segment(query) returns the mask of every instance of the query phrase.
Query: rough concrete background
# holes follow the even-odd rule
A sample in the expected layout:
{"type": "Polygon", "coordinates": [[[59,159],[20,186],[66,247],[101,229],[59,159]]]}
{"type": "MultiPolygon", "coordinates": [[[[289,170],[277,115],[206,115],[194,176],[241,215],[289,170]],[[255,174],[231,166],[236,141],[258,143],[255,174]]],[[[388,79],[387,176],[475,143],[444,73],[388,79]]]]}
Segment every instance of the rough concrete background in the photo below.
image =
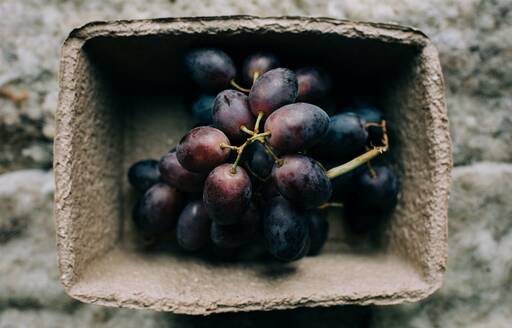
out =
{"type": "Polygon", "coordinates": [[[242,327],[276,326],[281,325],[335,327],[509,327],[512,317],[512,155],[512,25],[512,0],[349,0],[345,1],[283,0],[250,1],[224,0],[208,1],[170,0],[146,1],[99,0],[79,1],[49,0],[0,0],[0,312],[0,327],[183,327],[220,325],[242,327]],[[58,56],[61,43],[72,28],[93,20],[218,14],[291,15],[307,15],[375,21],[389,21],[418,27],[427,33],[439,48],[447,85],[447,98],[454,148],[454,182],[450,204],[449,264],[444,287],[430,299],[417,304],[383,307],[348,307],[223,315],[201,318],[140,311],[118,310],[80,304],[65,295],[58,281],[52,213],[53,176],[50,170],[54,129],[53,115],[56,107],[58,56]]]}

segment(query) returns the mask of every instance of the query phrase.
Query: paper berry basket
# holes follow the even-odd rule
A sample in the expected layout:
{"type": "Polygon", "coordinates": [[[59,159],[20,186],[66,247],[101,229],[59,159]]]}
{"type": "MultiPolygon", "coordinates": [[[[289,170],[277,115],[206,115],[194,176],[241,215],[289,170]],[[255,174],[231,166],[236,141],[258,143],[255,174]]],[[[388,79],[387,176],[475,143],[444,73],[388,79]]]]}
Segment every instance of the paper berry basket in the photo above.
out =
{"type": "MultiPolygon", "coordinates": [[[[59,106],[56,116],[57,126],[54,167],[56,183],[55,212],[61,280],[70,296],[85,302],[119,307],[142,308],[190,314],[207,314],[219,312],[265,310],[350,304],[392,304],[422,300],[440,287],[445,269],[447,253],[447,202],[450,183],[451,148],[445,104],[443,79],[436,49],[425,35],[418,30],[394,25],[345,21],[323,18],[265,18],[235,16],[202,18],[177,18],[133,21],[93,22],[71,32],[62,49],[59,106]],[[320,61],[335,75],[343,77],[345,93],[363,92],[378,100],[387,116],[391,143],[390,156],[401,181],[401,194],[389,225],[381,234],[383,241],[377,250],[363,251],[349,247],[334,234],[321,255],[284,265],[259,261],[227,263],[214,263],[173,253],[143,253],[134,248],[130,208],[133,200],[125,175],[128,165],[139,159],[150,157],[158,158],[176,144],[192,123],[183,99],[186,88],[182,61],[185,51],[193,46],[215,46],[234,53],[239,49],[269,49],[289,58],[305,58],[320,61]]],[[[331,213],[331,222],[339,221],[340,212],[331,213]]]]}

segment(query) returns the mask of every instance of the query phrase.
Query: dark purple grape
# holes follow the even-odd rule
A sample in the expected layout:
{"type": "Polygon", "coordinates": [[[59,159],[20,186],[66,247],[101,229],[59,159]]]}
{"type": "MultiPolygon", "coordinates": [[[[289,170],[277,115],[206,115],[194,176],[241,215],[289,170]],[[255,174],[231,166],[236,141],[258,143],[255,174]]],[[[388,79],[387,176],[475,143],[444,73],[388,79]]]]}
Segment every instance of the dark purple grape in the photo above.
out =
{"type": "Polygon", "coordinates": [[[178,244],[184,249],[190,251],[195,251],[203,247],[209,242],[211,221],[209,217],[206,209],[203,204],[202,200],[197,200],[189,203],[182,211],[178,219],[176,232],[178,244]]]}
{"type": "Polygon", "coordinates": [[[235,248],[251,242],[255,240],[260,232],[260,215],[258,210],[254,205],[249,207],[249,208],[242,217],[240,221],[230,225],[221,225],[214,222],[211,228],[211,239],[216,246],[223,248],[235,248]]]}
{"type": "Polygon", "coordinates": [[[221,225],[232,224],[238,222],[249,207],[252,195],[252,191],[250,179],[245,170],[237,166],[236,173],[232,173],[232,164],[222,164],[214,169],[209,175],[206,180],[203,193],[203,199],[209,215],[214,222],[221,225]]]}
{"type": "Polygon", "coordinates": [[[271,132],[271,136],[268,139],[271,146],[280,153],[293,153],[302,151],[316,144],[327,131],[329,124],[329,116],[320,108],[314,105],[305,103],[294,103],[282,107],[271,114],[265,122],[265,131],[271,132]]]}
{"type": "Polygon", "coordinates": [[[318,210],[314,210],[310,216],[309,223],[310,239],[311,243],[308,255],[316,255],[320,252],[327,240],[329,229],[329,225],[324,212],[318,210]]]}
{"type": "Polygon", "coordinates": [[[192,112],[193,116],[197,121],[201,125],[209,125],[213,123],[213,109],[215,97],[207,94],[202,94],[192,105],[192,112]]]}
{"type": "Polygon", "coordinates": [[[263,219],[263,233],[265,245],[268,251],[276,258],[285,261],[294,261],[306,255],[309,241],[309,221],[310,212],[296,208],[292,204],[282,197],[274,197],[268,203],[263,219]]]}
{"type": "Polygon", "coordinates": [[[371,106],[361,106],[357,107],[351,107],[347,109],[343,110],[346,111],[353,112],[360,116],[361,119],[366,122],[377,123],[381,122],[384,118],[383,114],[380,110],[375,107],[371,106]]]}
{"type": "Polygon", "coordinates": [[[177,158],[180,164],[186,169],[193,172],[208,172],[220,164],[224,163],[228,158],[231,150],[226,148],[221,148],[220,144],[230,144],[229,140],[223,132],[215,128],[206,126],[200,126],[192,129],[182,138],[177,146],[176,151],[177,158]]]}
{"type": "Polygon", "coordinates": [[[248,97],[239,91],[227,89],[219,93],[215,99],[213,110],[213,121],[215,126],[226,134],[230,140],[236,143],[245,140],[248,136],[245,132],[241,131],[239,127],[244,126],[252,131],[255,123],[255,118],[250,111],[248,103],[248,97]]]}
{"type": "Polygon", "coordinates": [[[327,95],[330,90],[331,86],[331,80],[328,74],[323,69],[314,67],[307,67],[298,69],[295,73],[297,77],[298,83],[298,92],[297,101],[304,102],[315,102],[320,100],[327,95]]]}
{"type": "Polygon", "coordinates": [[[281,158],[283,162],[281,166],[275,165],[272,174],[273,181],[281,194],[287,199],[295,205],[304,208],[310,209],[318,207],[328,201],[331,196],[332,190],[331,183],[323,167],[312,158],[302,155],[288,155],[281,158]]]}
{"type": "Polygon", "coordinates": [[[207,174],[203,173],[198,173],[192,172],[184,168],[178,161],[175,151],[172,151],[162,157],[159,163],[159,167],[161,175],[161,179],[179,190],[192,193],[202,191],[207,174]]]}
{"type": "Polygon", "coordinates": [[[168,231],[174,227],[180,211],[182,202],[182,195],[174,188],[164,183],[157,183],[147,190],[134,209],[134,219],[136,227],[145,235],[152,235],[164,233],[168,231]]]}
{"type": "Polygon", "coordinates": [[[350,197],[344,204],[344,216],[347,227],[351,232],[360,234],[367,233],[378,230],[392,210],[396,206],[399,189],[398,179],[388,167],[379,165],[373,167],[375,177],[367,167],[353,179],[353,192],[350,197]]]}
{"type": "Polygon", "coordinates": [[[247,58],[244,62],[242,72],[244,80],[249,84],[253,84],[255,76],[259,77],[268,71],[272,69],[276,68],[280,66],[279,60],[273,55],[269,53],[255,53],[247,58]]]}
{"type": "Polygon", "coordinates": [[[314,156],[322,159],[326,159],[338,161],[343,161],[350,160],[364,152],[364,147],[368,137],[368,131],[363,127],[363,122],[358,115],[350,112],[335,115],[330,118],[329,126],[327,131],[318,143],[313,150],[314,156]]]}
{"type": "MultiPolygon", "coordinates": [[[[374,106],[366,105],[358,105],[360,106],[350,107],[343,110],[346,111],[351,111],[359,115],[364,124],[367,123],[380,123],[384,120],[384,116],[382,112],[374,106]]],[[[383,134],[382,128],[374,126],[367,127],[369,138],[373,145],[378,145],[382,144],[383,134]]]]}
{"type": "Polygon", "coordinates": [[[275,184],[272,180],[273,179],[268,179],[265,183],[261,185],[258,191],[264,201],[267,201],[277,196],[281,195],[275,184]]]}
{"type": "Polygon", "coordinates": [[[374,177],[372,173],[368,168],[363,173],[358,175],[354,181],[354,193],[355,201],[362,207],[384,213],[388,212],[394,208],[397,202],[399,188],[398,179],[388,166],[375,165],[373,168],[375,175],[374,177]]]}
{"type": "Polygon", "coordinates": [[[256,117],[261,111],[267,116],[275,110],[287,104],[293,103],[297,97],[298,85],[296,77],[294,72],[285,68],[276,68],[265,73],[255,81],[248,96],[249,104],[252,112],[256,117]]]}
{"type": "Polygon", "coordinates": [[[223,51],[216,49],[197,49],[187,54],[185,60],[185,64],[193,80],[200,86],[209,90],[221,90],[229,87],[231,80],[236,76],[236,70],[232,59],[223,51]]]}
{"type": "MultiPolygon", "coordinates": [[[[333,191],[331,198],[336,202],[340,201],[343,202],[347,200],[353,194],[354,184],[354,178],[364,170],[364,167],[360,167],[353,170],[347,172],[343,174],[331,179],[331,183],[333,191]]],[[[324,165],[327,170],[340,165],[339,161],[338,163],[331,163],[324,165]]]]}
{"type": "Polygon", "coordinates": [[[158,161],[151,159],[145,159],[147,160],[142,160],[135,163],[129,168],[128,173],[128,179],[131,185],[137,190],[143,192],[150,188],[152,186],[160,181],[160,173],[158,167],[158,161]]]}
{"type": "Polygon", "coordinates": [[[271,155],[267,152],[265,148],[262,144],[258,142],[254,142],[247,147],[244,153],[244,164],[249,168],[249,173],[255,175],[259,179],[263,180],[267,178],[270,174],[272,170],[274,164],[274,160],[271,155]]]}

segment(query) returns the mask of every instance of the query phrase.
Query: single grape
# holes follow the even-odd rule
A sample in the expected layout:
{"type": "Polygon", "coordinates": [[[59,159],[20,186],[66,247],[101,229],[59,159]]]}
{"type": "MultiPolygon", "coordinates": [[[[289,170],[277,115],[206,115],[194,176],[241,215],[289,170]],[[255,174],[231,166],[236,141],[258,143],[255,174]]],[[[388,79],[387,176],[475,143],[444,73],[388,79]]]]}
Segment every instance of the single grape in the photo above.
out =
{"type": "Polygon", "coordinates": [[[255,118],[250,111],[248,103],[248,97],[241,92],[228,89],[219,93],[215,99],[213,110],[213,118],[214,126],[224,132],[230,140],[236,143],[245,140],[248,136],[245,132],[241,131],[239,127],[244,126],[252,131],[255,123],[255,118]]]}
{"type": "Polygon", "coordinates": [[[368,137],[368,131],[363,127],[363,122],[358,115],[350,112],[335,115],[330,118],[329,126],[327,131],[313,150],[314,156],[323,159],[327,159],[337,161],[343,161],[350,160],[364,152],[364,147],[368,137]]]}
{"type": "Polygon", "coordinates": [[[244,62],[242,71],[244,80],[249,84],[253,84],[255,76],[259,77],[268,71],[275,68],[279,67],[280,63],[276,56],[269,53],[259,52],[261,53],[256,53],[248,57],[244,62]]]}
{"type": "Polygon", "coordinates": [[[275,258],[285,261],[291,261],[296,260],[306,255],[309,241],[309,212],[296,208],[292,204],[282,197],[274,197],[268,203],[263,219],[263,235],[266,248],[275,258]]]}
{"type": "Polygon", "coordinates": [[[230,85],[230,81],[236,76],[236,70],[233,61],[226,53],[218,49],[207,48],[194,50],[188,53],[185,58],[185,65],[191,75],[192,79],[200,86],[209,90],[221,90],[226,88],[230,85]]]}
{"type": "Polygon", "coordinates": [[[192,129],[182,138],[177,146],[176,151],[177,158],[180,164],[186,169],[193,172],[208,172],[220,164],[224,163],[228,158],[230,153],[230,149],[222,148],[220,144],[230,144],[229,140],[223,132],[215,128],[206,126],[200,126],[192,129]]]}
{"type": "Polygon", "coordinates": [[[376,165],[372,167],[373,172],[367,169],[354,180],[354,189],[355,189],[353,202],[359,203],[361,207],[368,208],[379,212],[386,213],[393,209],[397,203],[399,188],[398,180],[396,176],[389,167],[381,165],[376,165]]]}
{"type": "Polygon", "coordinates": [[[175,151],[171,151],[162,157],[159,163],[159,167],[161,175],[161,179],[177,189],[183,191],[193,193],[202,191],[207,174],[192,172],[182,167],[178,160],[175,151]]]}
{"type": "Polygon", "coordinates": [[[137,190],[143,192],[150,188],[152,186],[160,181],[160,173],[158,167],[158,161],[151,159],[145,159],[147,160],[142,160],[135,163],[129,168],[128,173],[128,179],[131,185],[137,190]]]}
{"type": "Polygon", "coordinates": [[[384,118],[382,111],[381,111],[375,107],[371,106],[358,106],[356,107],[350,107],[344,110],[345,111],[353,112],[360,116],[361,119],[366,122],[377,123],[381,122],[384,118]]]}
{"type": "Polygon", "coordinates": [[[320,210],[316,210],[311,213],[309,221],[309,227],[311,244],[309,250],[308,255],[316,255],[320,252],[327,240],[329,229],[329,225],[324,212],[318,211],[320,210]]]}
{"type": "Polygon", "coordinates": [[[396,205],[398,196],[399,186],[397,178],[388,166],[376,165],[372,167],[373,172],[366,168],[353,179],[353,192],[344,204],[344,216],[347,227],[352,233],[364,234],[378,230],[386,218],[396,205]]]}
{"type": "Polygon", "coordinates": [[[244,162],[248,169],[250,174],[255,175],[259,179],[265,180],[270,174],[272,170],[274,164],[274,160],[270,154],[266,150],[264,146],[259,142],[254,142],[247,147],[244,153],[244,162]]]}
{"type": "Polygon", "coordinates": [[[287,104],[293,103],[297,97],[298,89],[298,83],[294,72],[285,68],[276,68],[265,73],[254,82],[248,97],[250,108],[252,112],[256,117],[261,111],[267,116],[275,110],[287,104]]]}
{"type": "Polygon", "coordinates": [[[201,125],[209,125],[213,123],[213,109],[215,97],[207,94],[202,94],[192,105],[192,112],[193,116],[197,121],[201,125]]]}
{"type": "Polygon", "coordinates": [[[331,183],[323,167],[312,158],[302,155],[288,155],[281,158],[282,166],[275,165],[272,172],[273,181],[281,194],[287,199],[295,205],[304,208],[310,209],[315,208],[328,201],[332,193],[332,188],[331,183]]]}
{"type": "MultiPolygon", "coordinates": [[[[361,117],[363,124],[370,123],[380,123],[384,118],[383,112],[373,106],[367,105],[358,105],[360,106],[351,107],[344,110],[347,111],[351,111],[355,113],[361,117]]],[[[369,138],[373,145],[379,145],[382,143],[383,135],[383,131],[381,127],[373,126],[367,127],[369,138]]]]}
{"type": "Polygon", "coordinates": [[[298,69],[295,73],[297,77],[298,83],[298,94],[297,101],[304,102],[315,102],[320,100],[327,95],[330,90],[331,86],[331,81],[330,77],[325,70],[315,67],[307,67],[298,69]]]}
{"type": "Polygon", "coordinates": [[[134,209],[134,219],[136,227],[145,235],[152,235],[164,233],[174,227],[180,211],[182,202],[182,195],[174,188],[164,183],[157,183],[147,190],[134,209]]]}
{"type": "MultiPolygon", "coordinates": [[[[331,183],[333,191],[331,198],[336,202],[340,201],[345,202],[353,194],[354,190],[354,178],[364,170],[364,165],[363,167],[359,167],[336,177],[331,179],[331,183]]],[[[335,163],[330,163],[323,166],[328,170],[341,164],[339,162],[335,163]]]]}
{"type": "Polygon", "coordinates": [[[280,153],[293,153],[302,151],[316,144],[326,132],[329,126],[329,117],[321,108],[311,104],[303,103],[295,103],[281,107],[270,115],[265,123],[265,131],[271,132],[271,136],[268,139],[270,145],[280,153]]]}
{"type": "Polygon", "coordinates": [[[275,184],[272,180],[273,179],[269,179],[263,183],[258,190],[261,197],[264,201],[268,201],[273,198],[277,196],[281,196],[281,195],[275,184]]]}
{"type": "Polygon", "coordinates": [[[208,243],[210,236],[210,231],[211,221],[202,200],[197,200],[189,203],[182,211],[178,219],[176,232],[178,244],[184,249],[190,251],[195,251],[203,247],[208,243]]]}
{"type": "Polygon", "coordinates": [[[255,240],[259,234],[261,220],[259,212],[255,205],[249,206],[249,208],[238,222],[228,225],[221,225],[214,222],[211,228],[211,239],[216,246],[223,248],[235,248],[251,242],[255,240]]]}
{"type": "Polygon", "coordinates": [[[236,172],[232,173],[232,164],[222,164],[214,169],[209,175],[206,180],[203,192],[203,199],[209,215],[214,222],[221,225],[232,224],[238,222],[249,207],[252,195],[252,191],[250,179],[245,170],[241,167],[237,167],[236,172]]]}

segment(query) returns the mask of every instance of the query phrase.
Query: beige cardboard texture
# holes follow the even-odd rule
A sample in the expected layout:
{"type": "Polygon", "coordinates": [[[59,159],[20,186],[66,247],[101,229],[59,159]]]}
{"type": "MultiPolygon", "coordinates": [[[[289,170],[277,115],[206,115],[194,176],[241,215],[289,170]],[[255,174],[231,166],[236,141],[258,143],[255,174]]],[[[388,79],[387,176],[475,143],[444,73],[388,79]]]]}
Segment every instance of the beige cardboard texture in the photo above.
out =
{"type": "Polygon", "coordinates": [[[422,300],[440,287],[447,260],[447,206],[452,160],[442,74],[436,50],[427,37],[417,30],[393,25],[344,21],[322,18],[265,18],[234,16],[235,17],[179,18],[134,21],[94,22],[72,32],[62,48],[59,106],[56,116],[57,128],[54,165],[56,182],[55,213],[61,280],[68,293],[81,301],[117,307],[142,308],[190,314],[207,314],[219,312],[264,310],[349,304],[392,304],[422,300]],[[382,241],[377,249],[362,249],[350,246],[339,225],[340,211],[330,212],[330,221],[333,227],[325,250],[318,256],[287,264],[271,261],[216,262],[177,252],[141,252],[129,218],[134,196],[126,182],[126,170],[131,163],[142,158],[158,158],[171,148],[192,124],[184,95],[189,87],[182,66],[182,58],[187,49],[198,46],[217,46],[233,53],[240,49],[264,49],[323,62],[338,77],[354,82],[344,82],[348,94],[365,84],[384,109],[390,127],[391,149],[389,156],[400,178],[401,190],[398,205],[387,226],[381,232],[382,241]]]}

